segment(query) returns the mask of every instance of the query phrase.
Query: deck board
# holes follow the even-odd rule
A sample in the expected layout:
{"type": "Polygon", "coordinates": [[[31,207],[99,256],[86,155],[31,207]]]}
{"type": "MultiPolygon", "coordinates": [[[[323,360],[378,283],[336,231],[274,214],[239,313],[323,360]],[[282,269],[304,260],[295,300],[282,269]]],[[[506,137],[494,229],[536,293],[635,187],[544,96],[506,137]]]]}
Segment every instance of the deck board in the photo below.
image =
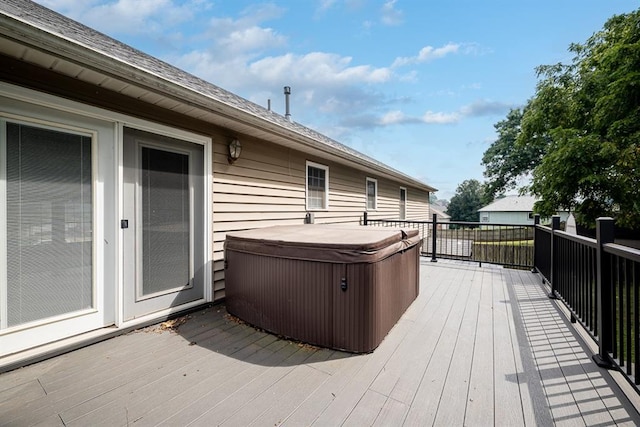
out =
{"type": "Polygon", "coordinates": [[[548,289],[541,284],[538,276],[527,271],[441,260],[435,264],[421,259],[421,294],[374,353],[357,355],[299,344],[257,330],[228,315],[222,304],[192,313],[177,329],[167,330],[156,325],[0,375],[0,426],[45,425],[106,425],[113,426],[138,425],[253,425],[257,426],[392,425],[640,425],[640,417],[631,403],[638,404],[638,394],[624,395],[611,374],[591,362],[592,344],[584,340],[560,303],[547,298],[548,289]]]}
{"type": "Polygon", "coordinates": [[[493,323],[494,337],[494,347],[495,421],[496,425],[523,425],[525,421],[518,378],[519,373],[516,364],[515,349],[518,347],[508,308],[511,302],[506,286],[505,275],[493,279],[493,297],[494,319],[493,323]]]}
{"type": "Polygon", "coordinates": [[[451,305],[443,305],[448,312],[436,318],[430,325],[434,330],[433,339],[428,340],[431,344],[429,361],[419,383],[418,388],[408,413],[406,421],[409,425],[432,425],[436,417],[446,380],[450,369],[457,369],[457,367],[451,367],[455,346],[470,289],[470,286],[464,286],[463,283],[468,283],[470,270],[466,270],[459,282],[450,284],[458,288],[455,300],[451,305]],[[437,320],[444,320],[441,326],[437,320]]]}
{"type": "MultiPolygon", "coordinates": [[[[548,401],[541,383],[540,378],[525,327],[522,312],[529,309],[530,301],[528,295],[524,293],[525,288],[540,289],[539,283],[534,283],[535,274],[525,274],[516,270],[505,270],[509,277],[508,282],[515,285],[507,287],[510,300],[519,302],[509,307],[515,335],[515,342],[528,344],[513,348],[516,355],[516,369],[518,373],[518,383],[520,387],[520,395],[523,407],[524,424],[529,426],[538,425],[549,425],[553,423],[548,406],[548,401]]],[[[549,303],[547,297],[543,295],[535,301],[543,303],[549,303]]]]}
{"type": "Polygon", "coordinates": [[[481,284],[481,274],[475,271],[470,280],[479,282],[472,285],[465,304],[461,304],[462,318],[456,337],[455,345],[444,387],[441,395],[435,420],[435,425],[464,425],[465,412],[458,409],[467,405],[469,392],[469,381],[474,358],[473,353],[476,337],[476,328],[479,310],[479,302],[482,289],[481,284]]]}
{"type": "Polygon", "coordinates": [[[481,272],[481,280],[479,284],[480,292],[478,304],[478,314],[476,326],[474,333],[475,337],[472,353],[472,364],[469,381],[468,402],[466,406],[465,418],[471,420],[478,425],[494,425],[494,386],[493,365],[494,361],[493,328],[493,297],[492,276],[486,272],[481,272]]]}

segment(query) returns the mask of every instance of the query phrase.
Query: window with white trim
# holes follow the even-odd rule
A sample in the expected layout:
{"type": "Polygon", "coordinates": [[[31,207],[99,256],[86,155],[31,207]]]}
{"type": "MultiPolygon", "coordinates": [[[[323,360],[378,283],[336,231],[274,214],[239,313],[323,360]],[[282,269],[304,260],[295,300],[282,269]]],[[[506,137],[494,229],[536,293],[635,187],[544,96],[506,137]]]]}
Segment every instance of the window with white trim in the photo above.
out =
{"type": "Polygon", "coordinates": [[[399,206],[399,219],[401,220],[405,220],[406,218],[406,212],[407,196],[407,192],[406,188],[400,187],[399,206]]]}
{"type": "Polygon", "coordinates": [[[377,210],[377,180],[372,178],[366,177],[366,206],[367,210],[377,210]]]}
{"type": "Polygon", "coordinates": [[[94,135],[48,125],[34,124],[12,120],[0,123],[4,134],[0,136],[0,208],[2,220],[0,231],[6,246],[2,251],[7,257],[0,260],[2,270],[0,280],[0,304],[4,305],[0,322],[3,328],[15,326],[89,309],[94,307],[93,267],[93,169],[94,135]]]}
{"type": "Polygon", "coordinates": [[[328,208],[328,197],[329,169],[327,166],[307,161],[306,168],[306,204],[307,210],[324,210],[328,208]]]}

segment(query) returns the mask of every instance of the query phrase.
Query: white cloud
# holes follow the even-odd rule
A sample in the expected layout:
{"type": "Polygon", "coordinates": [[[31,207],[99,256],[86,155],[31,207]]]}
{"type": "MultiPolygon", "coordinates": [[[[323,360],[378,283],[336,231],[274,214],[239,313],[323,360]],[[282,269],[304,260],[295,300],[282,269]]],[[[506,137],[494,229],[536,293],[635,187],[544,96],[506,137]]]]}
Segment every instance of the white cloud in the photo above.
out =
{"type": "Polygon", "coordinates": [[[421,49],[416,56],[406,57],[398,57],[393,61],[392,67],[398,67],[406,65],[427,62],[435,59],[439,59],[451,54],[455,54],[459,52],[462,45],[455,43],[449,43],[445,45],[437,48],[430,46],[426,46],[421,49]]]}
{"type": "Polygon", "coordinates": [[[403,82],[411,83],[415,83],[418,82],[418,75],[417,71],[413,70],[408,73],[399,76],[399,80],[403,82]]]}
{"type": "Polygon", "coordinates": [[[417,59],[419,62],[423,62],[444,57],[448,54],[453,53],[457,53],[459,49],[460,45],[452,43],[448,43],[448,44],[439,48],[434,48],[430,46],[425,47],[421,49],[418,55],[417,59]]]}
{"type": "Polygon", "coordinates": [[[478,100],[470,104],[463,106],[456,111],[451,112],[435,111],[428,110],[420,116],[416,116],[408,115],[400,110],[392,110],[380,115],[366,114],[350,118],[343,120],[343,125],[360,128],[372,128],[399,125],[410,124],[445,125],[458,123],[467,118],[496,115],[502,115],[511,108],[513,108],[512,104],[498,102],[485,100],[478,100]]]}
{"type": "Polygon", "coordinates": [[[465,118],[470,117],[476,117],[498,115],[502,115],[511,108],[515,108],[513,104],[482,99],[481,99],[475,101],[470,104],[461,107],[458,111],[449,113],[438,112],[436,113],[428,111],[424,114],[422,118],[425,123],[443,124],[456,123],[465,118]]]}
{"type": "Polygon", "coordinates": [[[503,114],[510,109],[515,107],[515,105],[501,102],[487,100],[481,99],[461,108],[460,113],[465,116],[470,117],[476,117],[494,115],[499,115],[503,114]]]}
{"type": "Polygon", "coordinates": [[[191,0],[180,2],[176,0],[38,0],[42,5],[55,10],[84,24],[104,32],[114,34],[159,34],[165,37],[170,37],[167,33],[172,29],[194,18],[195,12],[210,7],[209,3],[204,0],[191,0]]]}
{"type": "Polygon", "coordinates": [[[383,125],[390,125],[394,124],[403,123],[406,118],[405,114],[400,111],[391,111],[382,116],[380,120],[380,124],[383,125]]]}
{"type": "MultiPolygon", "coordinates": [[[[392,75],[390,69],[373,67],[368,65],[352,65],[353,59],[335,54],[316,52],[300,55],[291,53],[252,60],[245,56],[229,57],[222,61],[220,56],[206,51],[194,51],[172,61],[201,77],[264,106],[267,99],[273,99],[272,110],[282,112],[282,87],[286,85],[292,87],[292,114],[296,117],[301,117],[302,112],[318,111],[330,117],[331,114],[347,115],[366,110],[375,105],[380,105],[384,100],[369,88],[370,85],[378,85],[391,79],[392,75]]],[[[322,122],[322,118],[316,115],[305,118],[304,123],[322,122]]]]}
{"type": "Polygon", "coordinates": [[[477,82],[468,85],[464,85],[460,88],[463,90],[478,90],[482,89],[482,84],[477,82]]]}
{"type": "Polygon", "coordinates": [[[48,8],[59,11],[64,11],[65,14],[75,11],[82,11],[86,10],[96,4],[100,2],[100,0],[39,0],[36,2],[48,8]]]}
{"type": "Polygon", "coordinates": [[[238,28],[232,30],[216,40],[216,43],[221,51],[227,56],[243,55],[249,52],[253,52],[265,50],[280,46],[284,46],[287,40],[284,36],[280,35],[271,28],[264,28],[257,26],[250,26],[252,27],[238,28]]]}
{"type": "Polygon", "coordinates": [[[481,99],[462,107],[457,111],[448,113],[427,111],[422,117],[422,122],[429,124],[451,124],[460,122],[463,118],[476,117],[498,115],[502,115],[511,108],[515,107],[511,104],[481,99]]]}
{"type": "Polygon", "coordinates": [[[186,9],[183,13],[177,8],[172,5],[170,0],[161,0],[157,1],[151,0],[118,0],[117,2],[100,5],[91,9],[84,13],[82,21],[87,22],[92,26],[101,25],[103,28],[105,24],[109,26],[109,31],[120,33],[128,33],[157,32],[162,28],[161,21],[174,23],[177,21],[171,20],[167,20],[168,16],[175,16],[178,21],[183,21],[190,16],[190,12],[186,9]],[[159,9],[163,11],[162,15],[158,14],[159,9]],[[109,16],[109,20],[104,18],[109,16]],[[103,24],[99,24],[102,20],[103,24]]]}
{"type": "Polygon", "coordinates": [[[395,8],[395,4],[397,3],[397,0],[387,0],[383,5],[381,9],[381,21],[384,25],[393,26],[401,24],[403,21],[403,12],[395,8]]]}
{"type": "MultiPolygon", "coordinates": [[[[197,35],[188,40],[191,44],[188,53],[178,54],[165,53],[164,59],[202,78],[264,106],[269,98],[273,101],[272,110],[283,112],[282,86],[292,86],[292,113],[294,118],[309,114],[300,120],[315,127],[332,126],[324,132],[330,135],[354,128],[372,128],[414,124],[443,125],[456,123],[468,117],[492,114],[503,111],[504,105],[496,102],[481,100],[462,107],[456,111],[427,111],[422,114],[408,114],[400,109],[415,100],[394,98],[376,89],[390,81],[417,82],[417,71],[407,69],[405,74],[396,74],[393,68],[404,65],[422,63],[456,54],[474,53],[475,46],[458,43],[449,43],[439,47],[425,46],[413,56],[396,58],[391,67],[380,67],[370,64],[362,64],[350,56],[320,51],[303,53],[286,52],[289,39],[266,23],[270,20],[280,18],[286,10],[271,4],[250,7],[234,17],[204,18],[198,22],[197,35]],[[389,107],[387,113],[380,110],[389,107]]],[[[62,11],[73,10],[79,20],[104,31],[104,26],[95,25],[94,20],[100,20],[115,32],[144,33],[145,37],[158,40],[176,30],[179,24],[198,18],[196,5],[211,4],[204,0],[42,0],[43,3],[62,11]]],[[[384,3],[383,12],[387,24],[402,22],[402,12],[397,8],[398,0],[391,0],[384,3]]],[[[319,8],[349,7],[357,1],[319,0],[319,8]]]]}
{"type": "Polygon", "coordinates": [[[278,18],[284,13],[283,9],[271,4],[267,4],[244,10],[238,19],[216,17],[211,19],[204,35],[207,50],[211,51],[224,58],[230,58],[247,55],[252,56],[257,53],[285,46],[288,39],[272,28],[262,25],[266,21],[278,18]]]}
{"type": "Polygon", "coordinates": [[[460,114],[456,112],[451,113],[437,112],[427,111],[421,118],[424,123],[429,124],[450,124],[459,122],[461,118],[460,114]]]}
{"type": "Polygon", "coordinates": [[[323,52],[313,52],[302,55],[290,53],[278,56],[270,56],[251,61],[247,57],[228,57],[225,61],[221,61],[220,57],[204,51],[194,51],[178,59],[180,66],[193,70],[197,74],[226,88],[249,87],[256,84],[265,85],[281,84],[283,82],[294,82],[298,85],[312,87],[336,87],[366,83],[383,83],[391,79],[392,73],[388,68],[378,68],[367,65],[351,65],[352,58],[323,52]]]}

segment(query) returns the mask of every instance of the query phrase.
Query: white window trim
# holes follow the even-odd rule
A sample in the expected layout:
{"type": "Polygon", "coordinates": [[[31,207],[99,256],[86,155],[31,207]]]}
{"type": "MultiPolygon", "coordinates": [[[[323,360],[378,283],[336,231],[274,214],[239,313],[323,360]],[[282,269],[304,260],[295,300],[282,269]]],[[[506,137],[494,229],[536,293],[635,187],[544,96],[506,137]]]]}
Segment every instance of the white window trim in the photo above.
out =
{"type": "Polygon", "coordinates": [[[408,193],[407,188],[403,187],[400,187],[399,190],[399,200],[398,198],[399,204],[399,212],[398,212],[400,221],[401,220],[406,220],[407,215],[408,193]],[[403,191],[405,196],[404,203],[404,211],[403,213],[403,208],[401,203],[402,199],[401,200],[401,195],[403,191]]]}
{"type": "Polygon", "coordinates": [[[329,210],[329,167],[325,165],[320,164],[310,161],[306,161],[305,174],[305,206],[307,211],[325,211],[329,210]],[[313,208],[309,207],[308,198],[309,193],[308,182],[308,171],[309,167],[313,167],[319,169],[325,170],[325,189],[324,208],[313,208]]]}
{"type": "Polygon", "coordinates": [[[378,183],[377,179],[368,177],[366,177],[365,188],[365,207],[367,211],[376,211],[378,208],[378,183]],[[374,205],[373,208],[369,208],[369,195],[368,190],[369,182],[373,182],[375,185],[374,201],[374,205]]]}

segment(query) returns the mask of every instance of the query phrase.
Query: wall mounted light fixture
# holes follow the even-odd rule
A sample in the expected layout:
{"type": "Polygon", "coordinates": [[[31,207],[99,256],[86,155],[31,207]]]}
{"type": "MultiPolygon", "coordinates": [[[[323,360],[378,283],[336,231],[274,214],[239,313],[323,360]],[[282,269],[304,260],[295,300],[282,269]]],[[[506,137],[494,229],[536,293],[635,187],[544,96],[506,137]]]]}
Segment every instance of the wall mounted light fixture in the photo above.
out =
{"type": "Polygon", "coordinates": [[[242,146],[240,142],[237,138],[235,138],[229,143],[228,150],[229,148],[228,159],[229,164],[233,164],[240,156],[242,150],[242,146]]]}

